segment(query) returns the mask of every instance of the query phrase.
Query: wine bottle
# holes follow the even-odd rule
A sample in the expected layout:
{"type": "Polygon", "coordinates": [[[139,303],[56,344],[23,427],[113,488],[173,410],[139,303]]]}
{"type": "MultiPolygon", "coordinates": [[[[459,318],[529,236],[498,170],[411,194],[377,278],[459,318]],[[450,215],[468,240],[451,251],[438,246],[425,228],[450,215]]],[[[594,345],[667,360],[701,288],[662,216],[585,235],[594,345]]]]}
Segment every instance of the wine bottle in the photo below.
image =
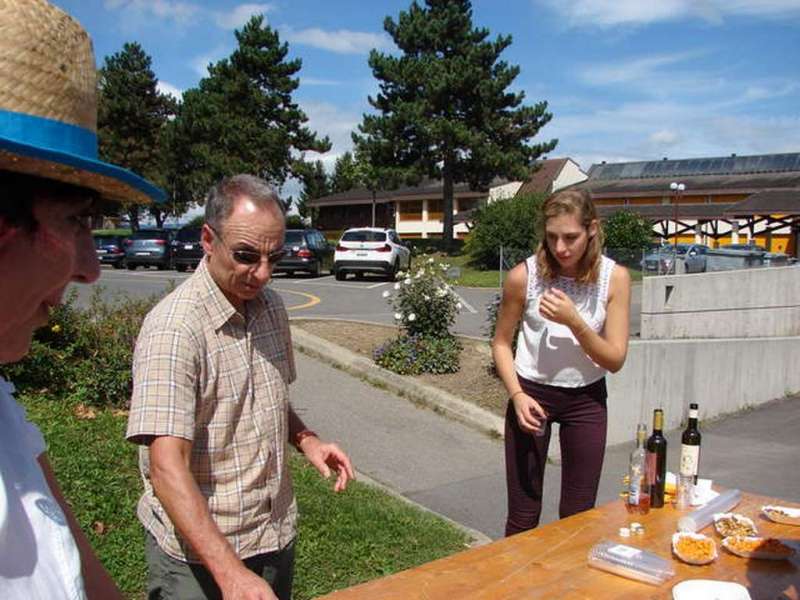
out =
{"type": "Polygon", "coordinates": [[[664,494],[666,474],[667,441],[663,434],[663,409],[654,409],[653,430],[647,441],[646,449],[647,453],[647,468],[650,493],[650,503],[653,508],[660,508],[664,506],[664,494]]]}
{"type": "Polygon", "coordinates": [[[633,513],[648,514],[650,506],[650,492],[647,475],[647,458],[645,449],[646,425],[642,423],[637,426],[636,443],[636,447],[630,455],[629,466],[628,510],[633,513]]]}
{"type": "Polygon", "coordinates": [[[693,477],[693,483],[697,483],[699,467],[699,463],[701,439],[701,435],[698,429],[698,404],[692,402],[690,406],[688,423],[686,429],[682,432],[680,462],[680,475],[693,477]]]}

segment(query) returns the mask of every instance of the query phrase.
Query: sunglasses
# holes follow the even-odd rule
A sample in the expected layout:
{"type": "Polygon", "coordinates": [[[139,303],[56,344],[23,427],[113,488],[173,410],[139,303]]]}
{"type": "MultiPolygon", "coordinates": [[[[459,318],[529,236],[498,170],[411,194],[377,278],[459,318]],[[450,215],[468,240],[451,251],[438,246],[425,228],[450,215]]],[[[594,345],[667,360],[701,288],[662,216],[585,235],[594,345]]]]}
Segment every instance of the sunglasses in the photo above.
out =
{"type": "Polygon", "coordinates": [[[211,228],[220,242],[231,254],[234,261],[242,265],[251,266],[259,264],[264,256],[269,266],[273,266],[283,258],[287,253],[282,249],[273,251],[263,256],[260,252],[250,250],[238,249],[231,249],[224,241],[219,233],[213,228],[211,228]]]}

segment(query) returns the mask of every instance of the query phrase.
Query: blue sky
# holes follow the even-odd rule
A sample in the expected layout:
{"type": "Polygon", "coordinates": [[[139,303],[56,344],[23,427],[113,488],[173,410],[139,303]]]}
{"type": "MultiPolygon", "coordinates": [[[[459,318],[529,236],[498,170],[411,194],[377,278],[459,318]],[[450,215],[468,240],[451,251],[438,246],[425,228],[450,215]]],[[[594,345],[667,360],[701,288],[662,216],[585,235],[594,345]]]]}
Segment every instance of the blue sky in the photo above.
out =
{"type": "MultiPolygon", "coordinates": [[[[475,25],[489,28],[491,35],[512,34],[513,42],[502,58],[522,68],[514,87],[525,91],[528,104],[547,99],[554,119],[540,133],[540,139],[560,139],[551,157],[570,156],[587,170],[593,162],[800,151],[800,0],[478,0],[473,3],[475,25]]],[[[289,42],[290,56],[301,58],[300,85],[294,97],[309,115],[311,128],[331,138],[333,149],[322,157],[327,166],[352,146],[350,135],[368,109],[367,96],[378,90],[366,60],[371,47],[391,51],[394,46],[381,27],[386,16],[396,17],[410,2],[390,0],[278,0],[251,4],[218,0],[53,0],[82,23],[93,37],[98,64],[128,41],[138,41],[152,57],[155,72],[163,88],[177,94],[197,84],[208,63],[226,56],[236,47],[233,31],[257,11],[289,42]]]]}

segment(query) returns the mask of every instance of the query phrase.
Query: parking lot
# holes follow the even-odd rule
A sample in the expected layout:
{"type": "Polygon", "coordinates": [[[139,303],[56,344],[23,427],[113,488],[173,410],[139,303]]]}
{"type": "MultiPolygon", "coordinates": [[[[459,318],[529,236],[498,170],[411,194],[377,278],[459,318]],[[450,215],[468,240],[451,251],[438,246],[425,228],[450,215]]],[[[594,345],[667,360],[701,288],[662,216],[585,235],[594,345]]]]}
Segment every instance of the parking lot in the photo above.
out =
{"type": "MultiPolygon", "coordinates": [[[[349,278],[345,281],[337,281],[330,275],[315,277],[301,275],[291,276],[277,274],[269,284],[280,293],[292,318],[308,317],[359,320],[385,324],[394,324],[393,311],[387,300],[381,296],[386,289],[394,293],[394,283],[383,277],[366,275],[361,279],[349,278]]],[[[103,267],[100,279],[90,286],[71,286],[78,290],[79,305],[86,303],[95,287],[101,286],[103,297],[110,300],[121,295],[136,297],[146,297],[155,294],[161,294],[172,285],[177,285],[192,274],[150,269],[131,271],[103,267]]],[[[498,290],[490,288],[473,288],[455,287],[463,308],[456,321],[454,332],[463,335],[486,337],[486,306],[491,303],[498,290]]],[[[631,335],[638,335],[641,305],[641,287],[637,283],[634,287],[631,315],[631,335]]]]}

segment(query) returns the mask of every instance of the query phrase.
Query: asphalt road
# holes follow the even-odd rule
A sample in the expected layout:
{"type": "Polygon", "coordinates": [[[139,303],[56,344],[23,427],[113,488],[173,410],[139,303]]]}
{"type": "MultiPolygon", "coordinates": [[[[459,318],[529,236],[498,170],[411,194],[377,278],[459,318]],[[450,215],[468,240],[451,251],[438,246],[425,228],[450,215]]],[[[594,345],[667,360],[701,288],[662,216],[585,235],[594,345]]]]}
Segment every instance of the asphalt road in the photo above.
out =
{"type": "MultiPolygon", "coordinates": [[[[289,277],[279,273],[270,283],[281,295],[292,318],[308,317],[360,320],[384,324],[394,324],[393,311],[387,300],[381,296],[385,290],[393,291],[394,284],[381,277],[367,275],[361,280],[349,278],[345,281],[337,281],[331,276],[314,277],[302,276],[289,277]]],[[[102,287],[102,296],[106,301],[125,295],[138,298],[164,294],[172,286],[178,285],[191,274],[172,271],[143,270],[129,271],[103,267],[100,279],[90,286],[80,285],[70,286],[78,290],[78,305],[85,305],[96,287],[102,287]]],[[[493,300],[499,290],[490,288],[468,288],[458,287],[454,289],[460,298],[463,308],[456,321],[454,333],[479,337],[487,337],[486,308],[493,300]]],[[[633,290],[631,317],[631,335],[638,335],[641,309],[641,285],[635,284],[633,290]]]]}

